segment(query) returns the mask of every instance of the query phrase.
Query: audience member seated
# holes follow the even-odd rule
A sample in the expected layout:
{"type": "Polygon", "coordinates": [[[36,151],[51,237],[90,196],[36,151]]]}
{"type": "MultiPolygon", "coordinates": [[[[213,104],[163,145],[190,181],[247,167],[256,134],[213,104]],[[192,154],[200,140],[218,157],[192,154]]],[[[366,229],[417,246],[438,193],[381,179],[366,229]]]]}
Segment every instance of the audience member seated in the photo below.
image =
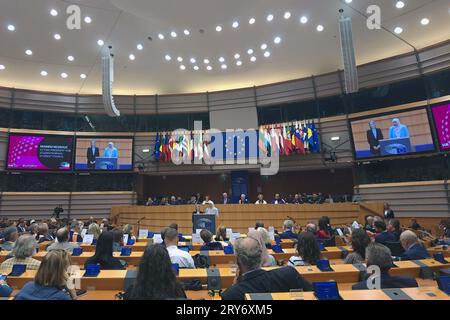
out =
{"type": "Polygon", "coordinates": [[[391,233],[395,236],[395,240],[397,243],[400,239],[400,236],[402,232],[401,228],[400,221],[396,219],[390,219],[387,225],[387,231],[391,233]]]}
{"type": "Polygon", "coordinates": [[[230,240],[229,239],[227,236],[226,227],[222,225],[217,228],[215,237],[215,241],[219,241],[222,242],[222,245],[230,240]]]}
{"type": "Polygon", "coordinates": [[[204,200],[200,203],[203,205],[207,205],[210,200],[211,202],[210,197],[209,195],[205,195],[204,200]]]}
{"type": "Polygon", "coordinates": [[[304,203],[300,195],[301,194],[296,193],[298,194],[295,194],[293,199],[290,202],[290,203],[295,204],[302,204],[304,203]]]}
{"type": "Polygon", "coordinates": [[[95,249],[95,253],[92,257],[88,258],[85,264],[85,268],[89,265],[96,264],[100,265],[101,270],[120,270],[124,269],[122,262],[117,258],[113,257],[113,233],[110,231],[103,231],[99,237],[95,249]]]}
{"type": "Polygon", "coordinates": [[[199,204],[195,204],[195,208],[193,212],[193,214],[200,214],[202,213],[201,208],[199,204]]]}
{"type": "Polygon", "coordinates": [[[257,241],[261,248],[262,256],[262,266],[265,267],[275,266],[277,265],[276,261],[274,257],[268,253],[266,246],[266,245],[263,234],[259,229],[257,230],[252,230],[248,232],[247,237],[249,237],[257,241]]]}
{"type": "Polygon", "coordinates": [[[32,223],[30,226],[29,230],[29,234],[33,236],[36,240],[39,240],[39,236],[38,225],[37,223],[32,223]]]}
{"type": "Polygon", "coordinates": [[[54,239],[54,237],[53,236],[49,234],[49,230],[48,225],[47,223],[41,223],[39,224],[38,225],[38,243],[46,242],[47,241],[53,241],[54,239]]]}
{"type": "Polygon", "coordinates": [[[257,221],[255,224],[255,228],[256,230],[261,227],[265,227],[264,222],[260,221],[257,221]]]}
{"type": "Polygon", "coordinates": [[[4,241],[2,245],[1,244],[1,249],[6,251],[10,251],[13,249],[15,241],[18,239],[19,235],[17,227],[12,226],[7,228],[3,231],[3,235],[4,241]]]}
{"type": "Polygon", "coordinates": [[[271,249],[272,247],[272,240],[270,236],[268,230],[263,227],[259,227],[261,228],[255,229],[261,233],[264,243],[267,249],[271,249]]]}
{"type": "Polygon", "coordinates": [[[36,254],[37,244],[36,240],[30,235],[24,234],[17,239],[13,248],[12,253],[13,257],[5,261],[1,264],[0,269],[3,271],[10,269],[16,264],[25,264],[28,270],[36,270],[40,267],[41,262],[31,257],[36,254]]]}
{"type": "Polygon", "coordinates": [[[27,231],[26,228],[26,222],[23,218],[19,218],[17,224],[17,232],[20,234],[25,233],[27,231]]]}
{"type": "Polygon", "coordinates": [[[78,248],[79,244],[77,243],[69,242],[69,233],[68,229],[66,227],[58,229],[56,236],[57,242],[54,243],[47,247],[47,251],[62,250],[63,250],[71,254],[72,253],[74,248],[78,248]]]}
{"type": "Polygon", "coordinates": [[[414,232],[407,230],[402,233],[400,237],[400,241],[402,246],[405,250],[401,257],[402,260],[418,260],[430,258],[428,251],[421,245],[417,236],[414,232]]]}
{"type": "Polygon", "coordinates": [[[327,219],[328,218],[324,216],[320,218],[318,224],[319,230],[316,235],[318,239],[330,239],[332,236],[330,229],[329,220],[327,219]]]}
{"type": "Polygon", "coordinates": [[[178,233],[175,229],[169,228],[165,231],[164,242],[168,252],[171,260],[173,264],[178,264],[180,268],[195,268],[195,265],[193,259],[189,253],[185,251],[179,249],[177,245],[179,241],[178,237],[178,233]]]}
{"type": "Polygon", "coordinates": [[[283,224],[283,232],[280,236],[280,239],[297,239],[298,237],[298,235],[297,234],[293,232],[294,224],[292,220],[285,220],[283,224]]]}
{"type": "Polygon", "coordinates": [[[96,240],[98,239],[101,233],[101,230],[98,224],[96,223],[91,223],[88,228],[87,234],[92,235],[93,235],[93,239],[96,240]]]}
{"type": "Polygon", "coordinates": [[[81,235],[81,229],[82,229],[79,222],[75,220],[71,225],[71,227],[69,239],[70,239],[69,242],[73,242],[78,243],[83,241],[83,239],[81,235]]]}
{"type": "MultiPolygon", "coordinates": [[[[380,278],[381,289],[392,288],[399,288],[418,287],[418,284],[414,277],[408,276],[390,276],[389,271],[393,266],[391,255],[391,251],[385,246],[379,243],[373,242],[366,247],[366,260],[367,266],[379,266],[381,273],[381,280],[380,278]]],[[[352,286],[352,290],[367,290],[368,288],[366,279],[352,286]]]]}
{"type": "Polygon", "coordinates": [[[410,224],[409,228],[416,231],[423,230],[423,228],[417,221],[417,219],[413,218],[411,218],[410,223],[410,224]]]}
{"type": "Polygon", "coordinates": [[[318,260],[320,259],[320,249],[317,241],[313,233],[309,232],[303,232],[298,235],[298,240],[296,248],[298,256],[293,256],[288,260],[288,265],[293,267],[298,266],[312,265],[316,265],[318,260]]]}
{"type": "Polygon", "coordinates": [[[10,296],[13,291],[13,290],[5,281],[1,280],[0,281],[0,298],[6,298],[10,296]]]}
{"type": "Polygon", "coordinates": [[[241,194],[240,197],[239,201],[237,202],[240,204],[248,204],[248,200],[245,194],[241,194]]]}
{"type": "Polygon", "coordinates": [[[232,203],[230,198],[228,198],[228,195],[225,191],[222,195],[222,198],[220,204],[230,204],[232,203]]]}
{"type": "Polygon", "coordinates": [[[130,286],[126,291],[124,295],[124,300],[162,300],[186,298],[186,294],[181,286],[177,281],[175,273],[173,271],[169,254],[166,248],[158,244],[152,244],[147,247],[139,264],[138,273],[133,285],[130,286]]]}
{"type": "Polygon", "coordinates": [[[51,252],[50,252],[44,257],[33,282],[28,282],[15,297],[16,300],[69,300],[76,299],[76,294],[74,290],[69,290],[65,287],[69,278],[68,270],[71,263],[69,254],[63,250],[56,250],[51,252]]]}
{"type": "Polygon", "coordinates": [[[221,250],[223,250],[223,248],[222,243],[213,241],[213,234],[209,231],[205,229],[204,229],[200,232],[200,236],[204,243],[204,244],[200,249],[200,251],[221,250]]]}
{"type": "Polygon", "coordinates": [[[374,225],[375,220],[373,216],[369,215],[365,217],[365,223],[364,230],[368,231],[372,233],[375,233],[376,231],[374,225]]]}
{"type": "Polygon", "coordinates": [[[378,221],[380,220],[374,222],[375,230],[376,230],[375,241],[379,243],[384,244],[388,242],[396,242],[395,235],[392,233],[387,231],[386,228],[386,223],[383,221],[378,221]]]}
{"type": "Polygon", "coordinates": [[[312,224],[311,222],[306,225],[305,230],[306,232],[310,232],[315,235],[317,232],[317,227],[313,222],[312,224]]]}
{"type": "Polygon", "coordinates": [[[351,246],[354,251],[348,254],[344,261],[345,264],[359,264],[364,263],[365,259],[365,255],[367,246],[372,242],[366,231],[362,229],[357,229],[352,231],[351,238],[351,246]]]}
{"type": "Polygon", "coordinates": [[[259,195],[258,193],[257,200],[255,203],[256,204],[267,204],[267,203],[264,199],[264,197],[262,193],[260,193],[259,195]]]}
{"type": "Polygon", "coordinates": [[[251,236],[243,239],[238,239],[235,244],[236,260],[238,268],[236,273],[236,277],[233,286],[229,288],[221,294],[222,300],[245,300],[245,293],[261,293],[288,292],[293,289],[301,289],[305,291],[312,291],[313,289],[310,283],[304,279],[294,268],[284,267],[266,271],[261,268],[263,261],[261,244],[251,236]]]}
{"type": "Polygon", "coordinates": [[[279,196],[281,195],[277,193],[276,195],[275,193],[274,200],[273,199],[272,204],[286,204],[286,201],[279,196]]]}
{"type": "MultiPolygon", "coordinates": [[[[178,225],[177,223],[173,223],[169,225],[168,228],[172,228],[176,230],[178,232],[179,232],[178,229],[178,225]]],[[[179,241],[184,242],[188,242],[186,241],[188,240],[183,237],[179,235],[179,241]]]]}
{"type": "Polygon", "coordinates": [[[113,252],[121,252],[123,244],[123,231],[120,229],[117,228],[112,231],[113,233],[113,252]]]}
{"type": "Polygon", "coordinates": [[[132,240],[136,241],[136,237],[134,235],[133,230],[133,226],[130,224],[126,224],[123,228],[123,235],[128,235],[128,239],[132,239],[132,240]]]}

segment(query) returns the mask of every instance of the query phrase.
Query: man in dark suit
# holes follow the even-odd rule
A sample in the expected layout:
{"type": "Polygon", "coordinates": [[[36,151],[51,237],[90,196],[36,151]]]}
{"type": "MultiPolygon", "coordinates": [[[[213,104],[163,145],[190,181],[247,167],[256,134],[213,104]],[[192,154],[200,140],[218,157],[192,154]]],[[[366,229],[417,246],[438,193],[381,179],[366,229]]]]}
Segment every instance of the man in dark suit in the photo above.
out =
{"type": "Polygon", "coordinates": [[[375,121],[371,120],[369,123],[369,130],[367,130],[367,140],[369,144],[371,153],[376,156],[382,155],[381,154],[381,150],[379,141],[384,139],[383,136],[381,129],[377,128],[376,129],[376,125],[375,121]]]}
{"type": "Polygon", "coordinates": [[[231,204],[231,199],[227,197],[229,196],[227,194],[225,191],[222,196],[222,198],[220,204],[231,204]]]}
{"type": "Polygon", "coordinates": [[[262,250],[260,244],[254,239],[250,238],[238,239],[235,245],[236,259],[238,267],[236,274],[235,284],[231,287],[221,294],[223,300],[245,300],[245,293],[261,293],[284,292],[288,292],[292,289],[302,289],[305,291],[313,291],[312,285],[307,281],[297,272],[295,268],[289,267],[284,267],[275,269],[268,271],[261,269],[262,259],[262,250]]]}
{"type": "Polygon", "coordinates": [[[96,158],[100,156],[99,149],[100,148],[96,147],[96,141],[94,140],[92,140],[90,144],[90,146],[87,150],[87,163],[88,169],[95,169],[96,158]]]}
{"type": "Polygon", "coordinates": [[[297,235],[294,231],[293,233],[294,226],[294,222],[291,220],[285,220],[283,224],[283,232],[280,236],[280,239],[297,239],[298,237],[298,233],[297,235]]]}
{"type": "Polygon", "coordinates": [[[405,251],[401,257],[402,260],[417,260],[426,259],[430,257],[428,251],[420,244],[417,236],[414,232],[407,230],[402,233],[400,237],[400,241],[405,251]]]}
{"type": "MultiPolygon", "coordinates": [[[[366,249],[366,254],[367,266],[378,266],[380,269],[380,288],[371,287],[371,289],[400,288],[418,287],[418,284],[414,277],[408,276],[391,276],[389,273],[390,268],[393,266],[391,255],[391,251],[385,246],[378,243],[371,243],[366,249]]],[[[368,280],[364,280],[352,286],[352,290],[365,290],[369,289],[368,280]]],[[[369,281],[372,284],[377,282],[374,282],[369,281]]]]}
{"type": "Polygon", "coordinates": [[[386,223],[383,221],[376,221],[374,224],[377,235],[375,237],[375,241],[381,244],[385,244],[388,242],[395,242],[397,241],[395,235],[392,233],[387,231],[386,223]]]}

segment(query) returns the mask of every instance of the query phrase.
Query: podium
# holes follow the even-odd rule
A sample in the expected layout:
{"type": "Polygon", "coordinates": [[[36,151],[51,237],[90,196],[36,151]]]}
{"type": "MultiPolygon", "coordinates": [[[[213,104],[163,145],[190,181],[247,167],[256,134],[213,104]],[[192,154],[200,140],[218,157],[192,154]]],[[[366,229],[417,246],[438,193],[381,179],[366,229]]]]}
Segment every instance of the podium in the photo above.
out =
{"type": "Polygon", "coordinates": [[[216,215],[212,214],[193,214],[192,217],[193,233],[195,234],[197,229],[204,229],[208,230],[213,234],[217,233],[216,232],[216,215]]]}
{"type": "Polygon", "coordinates": [[[98,157],[96,158],[95,169],[98,170],[117,170],[118,168],[118,158],[98,157]]]}
{"type": "Polygon", "coordinates": [[[407,138],[400,138],[390,139],[380,140],[381,157],[382,156],[387,156],[394,155],[407,154],[412,152],[411,142],[409,137],[407,138]]]}

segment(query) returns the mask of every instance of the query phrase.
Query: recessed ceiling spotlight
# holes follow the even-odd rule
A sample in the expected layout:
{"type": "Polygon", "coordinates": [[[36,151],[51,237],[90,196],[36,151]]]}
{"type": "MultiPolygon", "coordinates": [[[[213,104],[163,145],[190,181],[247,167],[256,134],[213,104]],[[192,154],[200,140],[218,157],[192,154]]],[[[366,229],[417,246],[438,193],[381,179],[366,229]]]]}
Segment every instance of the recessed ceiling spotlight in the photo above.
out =
{"type": "Polygon", "coordinates": [[[8,31],[12,32],[16,30],[15,26],[11,24],[7,26],[8,31]]]}
{"type": "Polygon", "coordinates": [[[87,15],[84,19],[84,22],[88,24],[90,24],[92,22],[92,18],[88,16],[87,15]]]}
{"type": "Polygon", "coordinates": [[[405,2],[403,1],[397,1],[396,4],[396,8],[401,9],[405,7],[405,2]]]}
{"type": "Polygon", "coordinates": [[[250,59],[251,62],[255,62],[256,61],[256,57],[254,56],[253,55],[250,59]]]}
{"type": "Polygon", "coordinates": [[[349,4],[352,3],[352,0],[345,0],[345,3],[349,4]]]}
{"type": "Polygon", "coordinates": [[[177,61],[180,62],[184,61],[183,60],[183,59],[180,55],[178,58],[177,56],[177,61]]]}
{"type": "Polygon", "coordinates": [[[162,40],[165,38],[163,34],[159,33],[161,34],[158,34],[158,38],[162,40]]]}
{"type": "Polygon", "coordinates": [[[316,29],[318,32],[322,32],[324,30],[324,26],[322,25],[318,25],[316,29]]]}
{"type": "Polygon", "coordinates": [[[61,77],[65,79],[66,78],[68,77],[68,74],[63,72],[62,74],[61,72],[61,77]]]}
{"type": "Polygon", "coordinates": [[[209,65],[205,68],[209,71],[213,70],[212,69],[212,66],[209,65]]]}
{"type": "Polygon", "coordinates": [[[200,70],[199,69],[199,66],[196,65],[192,68],[196,71],[200,70]]]}
{"type": "Polygon", "coordinates": [[[268,46],[266,43],[263,43],[260,48],[262,49],[260,50],[266,50],[268,46]]]}
{"type": "Polygon", "coordinates": [[[32,50],[28,49],[25,51],[25,54],[31,56],[33,54],[32,50]]]}
{"type": "Polygon", "coordinates": [[[421,24],[424,25],[424,26],[429,24],[430,22],[431,21],[427,18],[423,18],[422,20],[421,18],[421,24]]]}
{"type": "Polygon", "coordinates": [[[218,25],[217,27],[216,25],[216,30],[217,32],[221,32],[222,30],[222,26],[218,25]]]}
{"type": "Polygon", "coordinates": [[[61,39],[61,35],[57,33],[55,34],[54,35],[54,39],[56,40],[60,40],[61,39]]]}
{"type": "Polygon", "coordinates": [[[71,62],[74,61],[75,57],[74,59],[74,56],[70,55],[67,57],[67,60],[71,62]]]}
{"type": "Polygon", "coordinates": [[[249,20],[249,24],[251,24],[251,25],[255,23],[256,21],[256,19],[254,18],[250,18],[249,20]]]}
{"type": "Polygon", "coordinates": [[[254,52],[254,50],[252,49],[248,49],[247,53],[250,55],[252,55],[254,52]]]}
{"type": "Polygon", "coordinates": [[[190,35],[190,31],[187,29],[186,28],[183,32],[186,36],[190,35]]]}
{"type": "Polygon", "coordinates": [[[193,65],[194,64],[196,63],[196,59],[195,58],[191,58],[190,61],[193,65]]]}
{"type": "Polygon", "coordinates": [[[278,36],[274,38],[274,42],[275,44],[279,44],[281,41],[281,37],[278,36]]]}
{"type": "Polygon", "coordinates": [[[237,28],[239,27],[239,22],[238,21],[234,21],[232,24],[232,27],[236,29],[237,28]]]}
{"type": "Polygon", "coordinates": [[[300,19],[300,23],[305,24],[308,22],[308,18],[306,16],[302,16],[300,19]]]}
{"type": "Polygon", "coordinates": [[[137,49],[139,50],[143,50],[143,45],[141,44],[137,44],[137,49]]]}
{"type": "Polygon", "coordinates": [[[0,64],[0,70],[5,70],[6,68],[4,65],[0,64]]]}
{"type": "Polygon", "coordinates": [[[217,60],[220,60],[218,61],[222,63],[225,62],[225,58],[224,57],[221,57],[217,60]]]}
{"type": "Polygon", "coordinates": [[[240,54],[236,53],[234,56],[235,59],[239,59],[240,58],[240,54]]]}
{"type": "Polygon", "coordinates": [[[209,59],[205,59],[203,60],[204,64],[209,64],[210,62],[210,60],[209,59]]]}
{"type": "Polygon", "coordinates": [[[173,38],[177,37],[177,33],[174,31],[173,30],[170,34],[172,38],[173,36],[173,38]]]}
{"type": "Polygon", "coordinates": [[[130,54],[129,56],[129,60],[134,61],[135,59],[135,55],[134,54],[130,54]]]}
{"type": "Polygon", "coordinates": [[[101,39],[100,38],[97,42],[97,43],[99,46],[103,46],[104,45],[104,41],[101,39]]]}
{"type": "Polygon", "coordinates": [[[183,65],[179,65],[181,66],[179,67],[181,70],[185,70],[187,68],[183,65]]]}
{"type": "Polygon", "coordinates": [[[285,20],[290,19],[291,15],[292,14],[288,11],[284,13],[284,19],[287,19],[285,20]]]}
{"type": "Polygon", "coordinates": [[[227,70],[227,65],[226,64],[222,64],[221,67],[221,69],[225,70],[226,68],[227,70]]]}
{"type": "Polygon", "coordinates": [[[87,75],[85,74],[80,74],[80,78],[82,79],[86,79],[87,77],[87,75]]]}
{"type": "Polygon", "coordinates": [[[395,33],[397,34],[401,34],[403,32],[403,28],[399,27],[396,27],[394,30],[395,33]]]}
{"type": "Polygon", "coordinates": [[[267,21],[269,22],[273,21],[274,17],[274,15],[273,14],[269,14],[266,18],[267,21]]]}
{"type": "Polygon", "coordinates": [[[268,58],[269,56],[270,58],[271,53],[268,51],[267,50],[264,54],[264,57],[268,58]]]}
{"type": "Polygon", "coordinates": [[[58,15],[58,11],[55,9],[51,9],[50,12],[51,16],[55,16],[54,17],[58,15]]]}
{"type": "Polygon", "coordinates": [[[170,55],[165,55],[165,60],[167,61],[171,61],[171,59],[172,59],[170,55]]]}
{"type": "Polygon", "coordinates": [[[41,76],[47,76],[48,74],[48,72],[44,70],[43,69],[40,73],[41,76]]]}
{"type": "Polygon", "coordinates": [[[238,60],[236,63],[237,66],[241,66],[242,65],[242,61],[238,60]]]}

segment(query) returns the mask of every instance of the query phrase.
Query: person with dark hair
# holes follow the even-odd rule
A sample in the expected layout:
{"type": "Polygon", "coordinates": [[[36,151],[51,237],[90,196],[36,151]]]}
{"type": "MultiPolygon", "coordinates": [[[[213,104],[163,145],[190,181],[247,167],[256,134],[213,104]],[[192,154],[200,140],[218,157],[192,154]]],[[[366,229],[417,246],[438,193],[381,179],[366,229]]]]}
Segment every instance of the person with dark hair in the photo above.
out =
{"type": "Polygon", "coordinates": [[[397,242],[400,240],[400,236],[402,232],[401,228],[400,221],[396,219],[390,219],[387,225],[387,231],[393,234],[395,238],[395,242],[396,240],[397,242]]]}
{"type": "Polygon", "coordinates": [[[223,250],[223,248],[222,243],[213,241],[213,234],[208,230],[204,229],[200,231],[200,236],[204,243],[204,244],[200,249],[200,251],[221,250],[223,250]]]}
{"type": "Polygon", "coordinates": [[[330,239],[332,235],[331,232],[331,227],[329,223],[329,218],[325,216],[324,216],[320,218],[318,224],[319,230],[316,235],[318,239],[330,239]]]}
{"type": "Polygon", "coordinates": [[[21,234],[26,232],[26,222],[23,218],[19,218],[17,224],[17,231],[20,235],[21,234]]]}
{"type": "Polygon", "coordinates": [[[391,208],[389,204],[389,203],[386,202],[384,205],[384,213],[383,215],[385,220],[394,219],[395,219],[395,215],[393,210],[391,208]]]}
{"type": "Polygon", "coordinates": [[[410,226],[409,228],[416,231],[423,230],[423,228],[417,221],[417,219],[413,218],[411,218],[410,222],[410,226]]]}
{"type": "MultiPolygon", "coordinates": [[[[178,233],[178,225],[177,223],[174,223],[170,224],[168,228],[170,228],[175,229],[178,233]]],[[[179,234],[179,241],[182,242],[187,242],[187,238],[186,240],[182,235],[179,234]]],[[[163,238],[162,238],[163,240],[165,239],[163,238]]]]}
{"type": "Polygon", "coordinates": [[[96,247],[95,254],[87,260],[85,264],[85,269],[88,265],[95,264],[99,264],[102,270],[120,270],[124,269],[124,267],[119,259],[113,257],[113,239],[114,239],[112,231],[103,231],[100,235],[97,241],[96,247]]]}
{"type": "Polygon", "coordinates": [[[258,228],[264,228],[265,226],[264,227],[264,222],[262,221],[256,221],[255,226],[256,231],[258,228]]]}
{"type": "Polygon", "coordinates": [[[299,234],[298,239],[297,245],[296,249],[298,254],[297,256],[293,256],[288,260],[288,265],[293,267],[297,266],[312,265],[316,265],[318,260],[320,259],[320,248],[317,241],[315,236],[310,232],[304,232],[299,234]]]}
{"type": "Polygon", "coordinates": [[[351,246],[354,251],[346,256],[344,263],[347,264],[359,264],[364,262],[365,258],[365,251],[367,247],[371,242],[371,240],[366,231],[362,229],[357,229],[352,232],[351,237],[351,246]]]}
{"type": "Polygon", "coordinates": [[[10,251],[13,249],[15,242],[18,239],[19,235],[18,230],[15,226],[11,226],[6,228],[3,232],[4,242],[0,246],[1,249],[6,251],[10,251]]]}
{"type": "Polygon", "coordinates": [[[169,254],[166,248],[158,244],[152,244],[147,247],[140,262],[137,276],[133,285],[130,286],[126,291],[124,295],[124,300],[161,300],[187,298],[182,286],[177,281],[176,276],[172,268],[169,254]]]}
{"type": "Polygon", "coordinates": [[[384,244],[387,242],[394,242],[396,241],[395,236],[394,234],[387,231],[386,223],[381,220],[379,220],[374,222],[375,230],[376,230],[375,241],[379,243],[384,244]]]}
{"type": "Polygon", "coordinates": [[[227,230],[225,226],[222,225],[217,228],[215,237],[215,241],[228,242],[229,240],[227,236],[227,234],[226,230],[227,230]]]}
{"type": "Polygon", "coordinates": [[[112,231],[113,235],[113,252],[121,252],[123,243],[123,232],[121,229],[117,228],[112,231]]]}

